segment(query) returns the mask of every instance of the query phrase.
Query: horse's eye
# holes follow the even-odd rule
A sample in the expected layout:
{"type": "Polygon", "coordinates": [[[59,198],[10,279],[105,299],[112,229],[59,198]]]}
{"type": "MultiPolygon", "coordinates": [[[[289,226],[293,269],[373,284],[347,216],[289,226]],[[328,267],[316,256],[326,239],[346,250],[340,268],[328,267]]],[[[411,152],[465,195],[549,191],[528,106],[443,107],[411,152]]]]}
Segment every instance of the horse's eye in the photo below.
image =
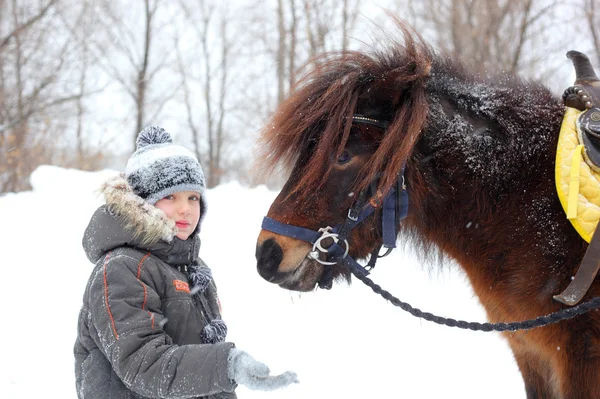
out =
{"type": "Polygon", "coordinates": [[[351,158],[351,157],[348,151],[344,151],[338,158],[337,161],[339,164],[343,164],[348,162],[351,158]]]}

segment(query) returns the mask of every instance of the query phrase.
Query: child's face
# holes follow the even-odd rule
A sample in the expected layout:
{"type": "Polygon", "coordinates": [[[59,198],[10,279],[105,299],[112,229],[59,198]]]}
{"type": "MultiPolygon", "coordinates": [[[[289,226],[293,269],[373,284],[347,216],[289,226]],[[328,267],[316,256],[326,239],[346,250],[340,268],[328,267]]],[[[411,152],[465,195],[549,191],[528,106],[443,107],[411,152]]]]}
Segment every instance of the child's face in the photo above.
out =
{"type": "Polygon", "coordinates": [[[186,240],[194,231],[198,223],[200,216],[200,194],[192,191],[182,191],[170,195],[156,202],[155,206],[163,211],[167,217],[175,222],[178,228],[178,232],[176,236],[182,240],[186,240]]]}

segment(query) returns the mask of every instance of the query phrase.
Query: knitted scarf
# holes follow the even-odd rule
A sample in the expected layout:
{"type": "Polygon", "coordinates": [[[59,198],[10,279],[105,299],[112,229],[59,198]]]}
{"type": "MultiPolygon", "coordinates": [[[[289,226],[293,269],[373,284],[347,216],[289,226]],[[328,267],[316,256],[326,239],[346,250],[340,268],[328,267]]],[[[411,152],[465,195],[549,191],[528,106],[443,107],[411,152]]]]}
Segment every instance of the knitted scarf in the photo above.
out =
{"type": "Polygon", "coordinates": [[[221,318],[219,312],[215,309],[211,310],[211,305],[215,306],[217,302],[216,291],[211,283],[213,279],[211,270],[207,265],[202,265],[195,261],[190,267],[190,271],[188,275],[188,279],[191,287],[191,294],[193,295],[195,302],[201,305],[203,314],[210,319],[201,332],[202,343],[209,344],[224,342],[227,334],[227,326],[221,318]]]}

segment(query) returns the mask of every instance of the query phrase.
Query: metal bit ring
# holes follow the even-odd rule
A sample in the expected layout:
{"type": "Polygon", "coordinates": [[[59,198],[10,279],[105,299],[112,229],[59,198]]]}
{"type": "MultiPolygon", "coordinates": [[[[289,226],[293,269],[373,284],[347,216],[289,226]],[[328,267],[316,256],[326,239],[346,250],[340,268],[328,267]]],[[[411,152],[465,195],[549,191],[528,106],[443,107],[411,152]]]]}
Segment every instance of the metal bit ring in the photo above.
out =
{"type": "MultiPolygon", "coordinates": [[[[329,227],[318,229],[323,234],[313,243],[312,251],[307,255],[312,259],[324,265],[334,265],[338,262],[332,262],[324,261],[319,258],[320,253],[328,254],[328,248],[324,248],[321,244],[321,241],[327,238],[331,238],[334,242],[339,244],[340,240],[337,233],[331,233],[332,227],[328,226],[329,227]]],[[[344,239],[343,242],[345,246],[345,252],[342,258],[345,258],[348,254],[349,249],[349,245],[346,239],[344,239]]]]}

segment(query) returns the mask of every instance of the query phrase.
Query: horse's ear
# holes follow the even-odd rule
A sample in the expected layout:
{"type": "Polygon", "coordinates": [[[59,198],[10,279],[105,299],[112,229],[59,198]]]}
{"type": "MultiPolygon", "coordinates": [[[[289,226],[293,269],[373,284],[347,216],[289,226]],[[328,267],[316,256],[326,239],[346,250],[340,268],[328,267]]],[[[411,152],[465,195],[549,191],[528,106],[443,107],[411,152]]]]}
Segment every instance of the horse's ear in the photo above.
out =
{"type": "Polygon", "coordinates": [[[359,112],[364,115],[378,119],[389,120],[393,119],[394,112],[399,109],[402,102],[410,95],[413,90],[421,88],[425,79],[430,75],[431,65],[428,61],[425,65],[419,65],[415,63],[388,71],[378,79],[376,78],[366,86],[366,88],[359,98],[359,112]]]}

